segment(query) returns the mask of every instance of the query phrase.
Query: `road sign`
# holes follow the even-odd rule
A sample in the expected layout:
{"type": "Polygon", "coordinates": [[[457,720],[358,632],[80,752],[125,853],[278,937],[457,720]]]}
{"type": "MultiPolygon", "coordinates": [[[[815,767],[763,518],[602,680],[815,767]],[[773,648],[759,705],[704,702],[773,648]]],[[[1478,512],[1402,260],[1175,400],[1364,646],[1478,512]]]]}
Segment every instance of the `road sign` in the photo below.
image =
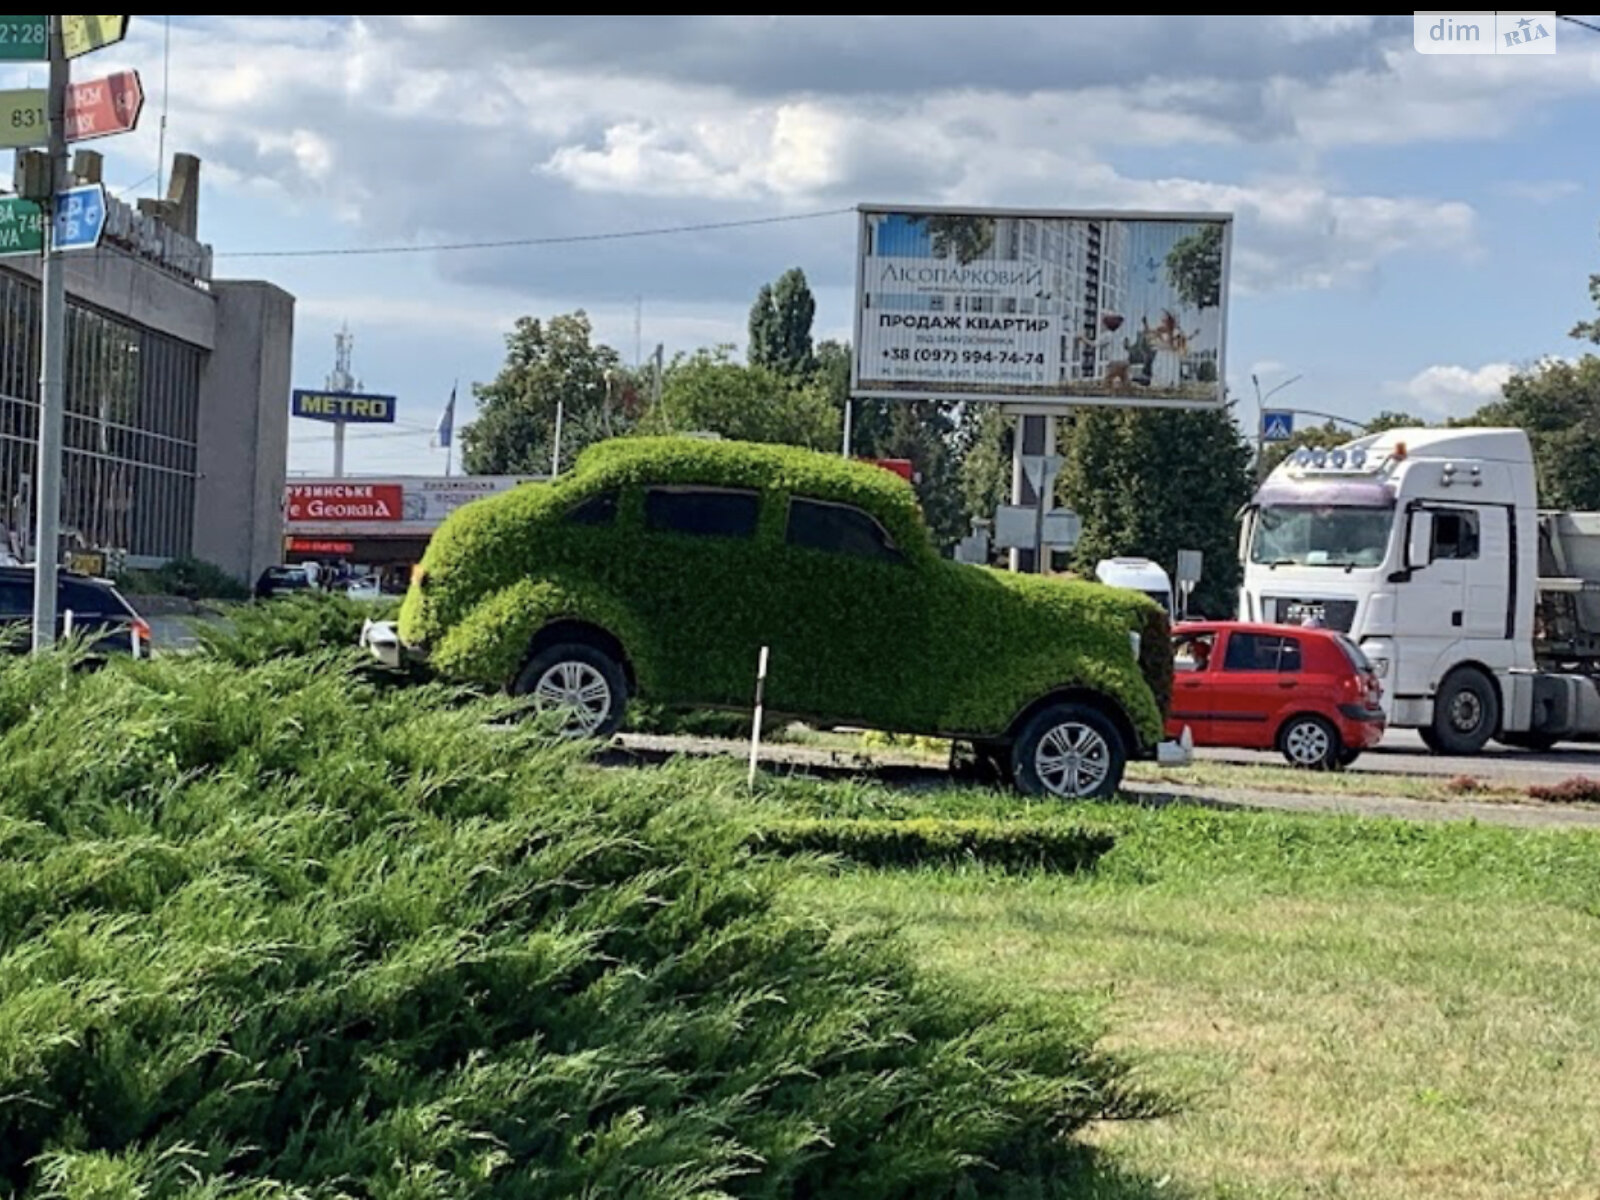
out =
{"type": "Polygon", "coordinates": [[[298,389],[293,392],[291,411],[294,417],[337,423],[392,424],[396,419],[396,396],[298,389]]]}
{"type": "Polygon", "coordinates": [[[1046,512],[1041,523],[1038,510],[1031,506],[1004,505],[997,508],[994,529],[994,544],[1000,548],[1034,549],[1041,535],[1046,548],[1069,550],[1074,549],[1081,534],[1081,516],[1071,509],[1055,508],[1046,512]]]}
{"type": "Polygon", "coordinates": [[[98,246],[107,221],[107,204],[104,186],[98,183],[68,189],[58,194],[52,232],[52,244],[55,249],[63,252],[94,249],[98,246]]]}
{"type": "Polygon", "coordinates": [[[77,16],[62,16],[62,34],[66,58],[72,59],[122,41],[126,35],[129,17],[125,15],[119,16],[77,16]]]}
{"type": "MultiPolygon", "coordinates": [[[[66,134],[68,142],[79,142],[132,131],[137,125],[145,99],[138,72],[130,70],[70,85],[66,102],[66,134]]],[[[48,139],[46,112],[47,92],[43,89],[21,89],[0,92],[0,147],[21,148],[44,146],[48,139]]]]}
{"type": "Polygon", "coordinates": [[[1064,464],[1064,457],[1055,455],[1023,455],[1023,471],[1036,495],[1053,491],[1054,482],[1059,475],[1064,464]]]}
{"type": "Polygon", "coordinates": [[[67,141],[76,142],[129,132],[135,129],[143,106],[144,94],[138,72],[126,69],[103,78],[70,85],[66,110],[67,141]]]}
{"type": "Polygon", "coordinates": [[[1262,440],[1274,442],[1288,440],[1293,436],[1294,422],[1294,413],[1283,410],[1269,410],[1262,413],[1262,440]]]}
{"type": "Polygon", "coordinates": [[[7,16],[0,16],[0,61],[46,61],[48,57],[48,25],[46,16],[7,16]]]}
{"type": "Polygon", "coordinates": [[[43,247],[43,230],[44,222],[41,207],[37,203],[17,197],[0,198],[0,257],[41,254],[43,247]]]}
{"type": "Polygon", "coordinates": [[[18,89],[0,91],[0,147],[19,149],[45,145],[47,141],[46,109],[47,93],[45,89],[18,89]]]}
{"type": "Polygon", "coordinates": [[[1180,586],[1187,585],[1192,586],[1198,583],[1202,576],[1203,555],[1201,551],[1193,550],[1179,550],[1177,556],[1177,568],[1178,582],[1180,586]]]}

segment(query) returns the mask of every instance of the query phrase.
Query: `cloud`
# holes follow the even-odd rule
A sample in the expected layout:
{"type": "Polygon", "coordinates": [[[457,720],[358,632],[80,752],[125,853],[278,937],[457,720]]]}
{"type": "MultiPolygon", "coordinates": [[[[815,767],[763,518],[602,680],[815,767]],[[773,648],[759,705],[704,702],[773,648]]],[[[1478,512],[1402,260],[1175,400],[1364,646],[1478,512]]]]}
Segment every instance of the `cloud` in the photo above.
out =
{"type": "Polygon", "coordinates": [[[1387,390],[1421,409],[1423,414],[1438,418],[1467,416],[1486,404],[1499,398],[1506,383],[1518,369],[1511,362],[1489,363],[1475,369],[1454,365],[1438,365],[1427,367],[1405,382],[1388,385],[1387,390]]]}
{"type": "Polygon", "coordinates": [[[1582,184],[1568,180],[1524,181],[1504,181],[1497,190],[1513,198],[1536,204],[1548,204],[1567,197],[1581,193],[1584,189],[1582,184]]]}

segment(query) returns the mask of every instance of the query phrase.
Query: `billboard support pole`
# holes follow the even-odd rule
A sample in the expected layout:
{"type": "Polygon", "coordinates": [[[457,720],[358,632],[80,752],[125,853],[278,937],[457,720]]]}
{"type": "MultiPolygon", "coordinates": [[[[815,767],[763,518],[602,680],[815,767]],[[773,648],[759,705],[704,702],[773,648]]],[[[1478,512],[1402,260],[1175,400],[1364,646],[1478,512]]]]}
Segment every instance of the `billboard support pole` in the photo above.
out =
{"type": "Polygon", "coordinates": [[[335,478],[343,478],[346,422],[337,420],[334,424],[334,458],[333,473],[335,478]]]}
{"type": "Polygon", "coordinates": [[[843,429],[842,456],[847,459],[851,456],[852,444],[854,399],[848,395],[845,400],[843,414],[843,429]]]}

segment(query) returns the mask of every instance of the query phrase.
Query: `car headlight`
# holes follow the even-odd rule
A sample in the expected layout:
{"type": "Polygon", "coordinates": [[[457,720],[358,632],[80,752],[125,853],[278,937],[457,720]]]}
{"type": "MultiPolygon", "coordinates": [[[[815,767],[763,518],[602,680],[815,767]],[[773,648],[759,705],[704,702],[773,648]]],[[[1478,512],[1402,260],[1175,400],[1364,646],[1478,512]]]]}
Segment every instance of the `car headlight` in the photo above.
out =
{"type": "Polygon", "coordinates": [[[1135,631],[1130,631],[1128,635],[1134,659],[1138,660],[1141,653],[1142,644],[1141,635],[1135,631]]]}

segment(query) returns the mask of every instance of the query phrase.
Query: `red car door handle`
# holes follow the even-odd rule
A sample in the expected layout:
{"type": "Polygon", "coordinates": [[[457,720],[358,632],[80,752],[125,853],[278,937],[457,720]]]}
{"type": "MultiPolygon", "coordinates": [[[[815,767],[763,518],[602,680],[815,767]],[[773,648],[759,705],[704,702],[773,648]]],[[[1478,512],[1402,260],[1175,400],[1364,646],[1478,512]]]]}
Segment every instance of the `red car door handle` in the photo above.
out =
{"type": "Polygon", "coordinates": [[[1282,689],[1293,689],[1296,685],[1296,681],[1292,680],[1280,680],[1278,686],[1282,689]]]}

